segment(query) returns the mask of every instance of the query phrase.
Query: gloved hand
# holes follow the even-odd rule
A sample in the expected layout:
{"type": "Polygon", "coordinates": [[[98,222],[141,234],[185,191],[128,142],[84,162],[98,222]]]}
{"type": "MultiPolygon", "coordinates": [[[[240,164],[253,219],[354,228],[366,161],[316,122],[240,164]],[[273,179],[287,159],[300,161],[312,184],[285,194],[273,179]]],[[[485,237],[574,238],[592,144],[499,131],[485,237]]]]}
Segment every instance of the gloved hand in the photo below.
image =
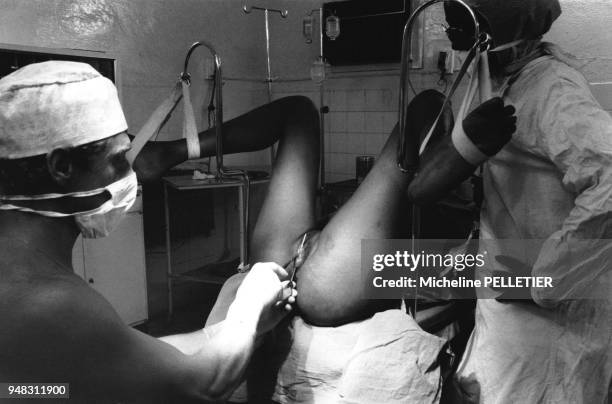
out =
{"type": "Polygon", "coordinates": [[[462,124],[464,131],[467,136],[481,152],[488,156],[492,156],[499,152],[510,140],[513,134],[516,130],[516,123],[515,108],[510,105],[505,105],[500,97],[497,97],[485,102],[474,110],[464,119],[462,124]]]}
{"type": "Polygon", "coordinates": [[[292,305],[296,300],[297,294],[294,283],[288,280],[289,275],[278,263],[256,263],[247,274],[237,291],[232,310],[234,314],[254,315],[258,317],[257,334],[260,335],[272,329],[284,318],[288,311],[292,310],[292,305]]]}

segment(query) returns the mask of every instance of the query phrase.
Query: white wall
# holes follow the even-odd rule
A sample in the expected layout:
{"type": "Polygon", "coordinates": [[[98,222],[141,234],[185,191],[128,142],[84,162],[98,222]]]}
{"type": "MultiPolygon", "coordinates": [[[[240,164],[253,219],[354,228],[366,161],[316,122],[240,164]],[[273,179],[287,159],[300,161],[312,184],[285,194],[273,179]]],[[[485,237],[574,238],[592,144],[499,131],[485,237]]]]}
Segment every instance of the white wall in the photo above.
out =
{"type": "MultiPolygon", "coordinates": [[[[225,117],[229,118],[266,102],[268,98],[265,84],[231,80],[235,78],[265,79],[265,43],[263,14],[256,11],[249,15],[242,13],[242,0],[0,0],[0,42],[35,46],[77,48],[109,52],[117,54],[123,79],[123,101],[131,131],[136,131],[170,88],[181,71],[185,52],[191,43],[199,39],[206,39],[216,46],[223,60],[225,77],[229,78],[224,86],[225,117]]],[[[391,71],[378,72],[357,76],[336,73],[326,84],[325,102],[332,109],[327,118],[326,156],[328,176],[333,180],[348,178],[354,176],[354,157],[358,154],[376,154],[389,131],[397,111],[397,91],[399,77],[396,65],[390,65],[391,71]]],[[[275,13],[270,14],[272,75],[282,81],[273,84],[274,98],[292,94],[305,94],[318,103],[318,87],[307,80],[283,83],[282,80],[307,79],[311,62],[318,56],[318,43],[306,44],[301,32],[303,18],[311,9],[320,7],[321,2],[316,0],[249,0],[247,4],[288,10],[289,14],[285,20],[275,13]]],[[[561,0],[563,13],[546,39],[557,43],[583,61],[585,75],[590,82],[612,82],[612,33],[608,27],[612,14],[612,2],[608,0],[561,0]]],[[[203,81],[204,56],[194,56],[191,69],[194,74],[194,104],[203,114],[208,87],[203,81]]],[[[435,47],[444,36],[441,26],[443,15],[438,11],[429,13],[426,22],[426,56],[433,57],[435,47]]],[[[426,59],[426,71],[414,74],[417,89],[438,88],[437,76],[431,73],[431,59],[426,59]]],[[[230,164],[256,164],[267,160],[267,153],[261,152],[225,159],[230,164]]],[[[180,132],[180,108],[159,137],[165,139],[178,137],[180,132]]]]}
{"type": "MultiPolygon", "coordinates": [[[[261,21],[245,14],[241,11],[242,1],[236,0],[0,0],[0,43],[58,48],[76,48],[111,53],[117,56],[123,85],[123,103],[131,132],[137,131],[155,107],[168,92],[180,74],[186,50],[196,40],[205,39],[214,45],[222,58],[226,75],[238,77],[251,76],[263,76],[265,67],[263,63],[264,39],[261,21]]],[[[232,117],[265,102],[262,83],[228,82],[224,88],[226,117],[232,117]]],[[[194,106],[199,109],[209,86],[202,81],[206,51],[201,49],[193,56],[190,68],[194,77],[194,106]]],[[[180,109],[162,133],[160,139],[180,137],[180,109]]]]}

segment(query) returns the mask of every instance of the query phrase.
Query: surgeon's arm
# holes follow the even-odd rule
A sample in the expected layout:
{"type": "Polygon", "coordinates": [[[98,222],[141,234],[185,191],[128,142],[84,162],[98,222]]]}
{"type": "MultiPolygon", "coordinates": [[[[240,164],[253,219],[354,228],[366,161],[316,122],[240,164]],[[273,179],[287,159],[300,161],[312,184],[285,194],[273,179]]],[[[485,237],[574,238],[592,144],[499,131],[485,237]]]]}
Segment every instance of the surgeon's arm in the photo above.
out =
{"type": "MultiPolygon", "coordinates": [[[[457,150],[457,139],[447,134],[431,147],[426,148],[425,152],[421,157],[419,167],[414,179],[408,187],[408,196],[411,201],[417,204],[425,204],[437,201],[447,193],[469,177],[475,170],[478,164],[472,159],[468,159],[457,150]]],[[[497,97],[482,104],[468,115],[462,123],[464,142],[468,139],[472,147],[478,151],[483,158],[490,158],[502,149],[510,140],[516,129],[515,109],[511,106],[504,106],[502,99],[497,97]]]]}
{"type": "MultiPolygon", "coordinates": [[[[576,195],[573,208],[559,230],[551,235],[544,243],[533,269],[533,276],[553,276],[553,288],[532,288],[532,296],[537,303],[546,307],[553,307],[562,299],[585,297],[587,292],[592,293],[601,283],[600,275],[609,270],[612,259],[612,117],[604,111],[586,88],[573,81],[563,78],[558,81],[545,99],[539,118],[541,134],[538,145],[563,174],[563,184],[568,191],[576,195]]],[[[609,298],[610,288],[607,292],[609,298]]]]}
{"type": "Polygon", "coordinates": [[[176,402],[181,403],[219,401],[226,399],[240,381],[252,354],[257,335],[266,332],[285,316],[284,307],[276,307],[276,302],[288,300],[287,282],[281,282],[278,276],[287,277],[286,272],[275,264],[256,264],[245,278],[229,310],[225,320],[209,338],[204,331],[190,334],[187,341],[179,336],[173,340],[184,347],[183,352],[169,344],[139,332],[124,325],[110,305],[100,295],[83,286],[61,298],[52,290],[48,299],[53,304],[40,305],[41,312],[29,333],[33,335],[45,336],[45,344],[32,344],[23,360],[33,362],[27,366],[40,374],[37,378],[32,372],[28,376],[34,380],[61,381],[70,383],[71,398],[85,402],[98,400],[157,403],[176,402]]]}

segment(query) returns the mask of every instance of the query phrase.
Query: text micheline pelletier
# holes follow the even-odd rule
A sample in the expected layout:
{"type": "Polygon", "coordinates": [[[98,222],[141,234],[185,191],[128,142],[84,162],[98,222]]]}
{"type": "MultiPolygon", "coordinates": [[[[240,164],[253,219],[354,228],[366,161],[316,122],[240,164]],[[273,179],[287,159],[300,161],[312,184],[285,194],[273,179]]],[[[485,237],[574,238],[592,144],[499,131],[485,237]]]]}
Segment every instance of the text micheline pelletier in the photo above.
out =
{"type": "MultiPolygon", "coordinates": [[[[445,277],[425,276],[421,273],[416,276],[403,276],[393,279],[386,279],[382,276],[375,276],[372,281],[375,288],[414,288],[418,287],[431,288],[478,288],[482,287],[499,288],[544,288],[553,287],[552,277],[520,276],[513,276],[510,271],[505,275],[496,274],[489,276],[484,276],[476,278],[461,276],[451,279],[445,277]]],[[[427,253],[423,252],[416,254],[406,251],[397,251],[393,254],[377,254],[373,255],[371,268],[374,272],[379,273],[388,269],[394,269],[413,273],[418,270],[426,269],[454,268],[458,273],[468,269],[482,269],[486,264],[486,251],[482,254],[453,254],[427,253]]]]}

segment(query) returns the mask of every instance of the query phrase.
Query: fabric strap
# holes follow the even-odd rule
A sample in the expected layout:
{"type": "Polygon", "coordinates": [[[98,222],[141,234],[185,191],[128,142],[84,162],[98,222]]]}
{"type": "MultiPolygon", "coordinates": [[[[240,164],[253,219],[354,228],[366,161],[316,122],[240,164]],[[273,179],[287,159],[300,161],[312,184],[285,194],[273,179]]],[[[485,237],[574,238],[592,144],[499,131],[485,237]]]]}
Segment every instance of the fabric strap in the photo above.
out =
{"type": "Polygon", "coordinates": [[[188,159],[196,159],[200,157],[200,145],[196,125],[193,107],[191,100],[189,88],[190,84],[184,80],[181,80],[183,99],[183,109],[184,113],[183,128],[183,138],[187,140],[188,159]]]}
{"type": "Polygon", "coordinates": [[[477,55],[474,62],[475,70],[472,75],[467,92],[463,99],[453,131],[451,136],[452,142],[457,151],[466,161],[472,165],[477,166],[489,158],[488,156],[480,151],[476,145],[469,139],[463,128],[463,121],[467,115],[469,109],[478,89],[480,104],[492,98],[492,87],[490,77],[489,65],[487,51],[477,55]]]}
{"type": "Polygon", "coordinates": [[[145,145],[149,141],[157,134],[168,120],[174,110],[182,98],[184,101],[183,136],[187,140],[188,158],[195,159],[200,157],[200,148],[199,141],[192,104],[190,98],[189,85],[186,81],[182,79],[178,81],[169,94],[154,111],[132,141],[130,150],[127,155],[128,160],[132,163],[145,145]]]}

